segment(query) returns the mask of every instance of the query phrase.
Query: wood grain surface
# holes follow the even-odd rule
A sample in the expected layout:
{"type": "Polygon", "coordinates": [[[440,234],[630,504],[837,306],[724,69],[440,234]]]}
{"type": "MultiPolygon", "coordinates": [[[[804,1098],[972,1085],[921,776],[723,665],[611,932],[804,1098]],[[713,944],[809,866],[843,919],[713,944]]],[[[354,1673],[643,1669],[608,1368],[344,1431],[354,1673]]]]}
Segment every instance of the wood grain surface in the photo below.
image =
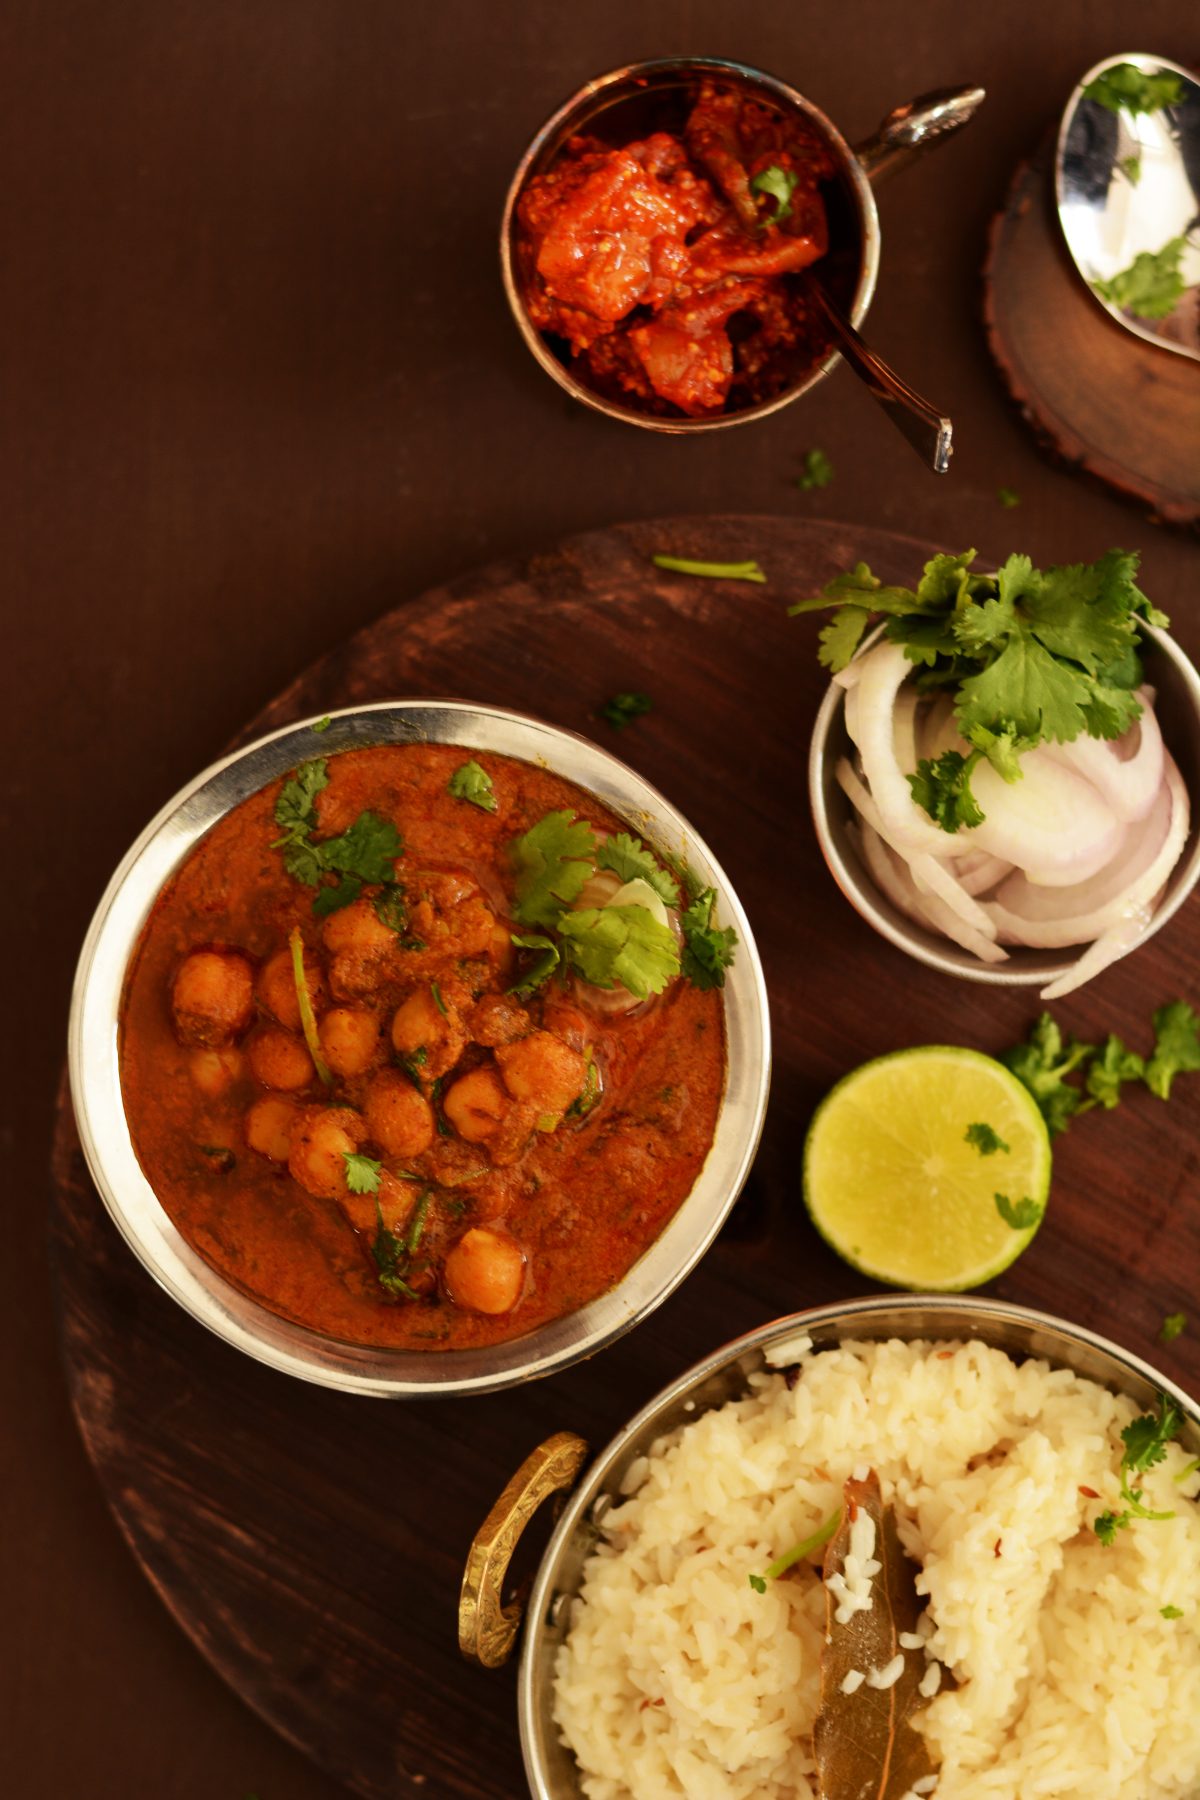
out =
{"type": "Polygon", "coordinates": [[[1035,156],[1018,166],[1003,207],[992,221],[984,280],[984,309],[989,344],[1011,395],[1045,447],[1058,458],[1144,506],[1157,521],[1200,530],[1200,371],[1193,360],[1140,339],[1122,327],[1090,296],[1066,249],[1054,202],[1054,136],[1045,139],[1035,156]]]}
{"type": "MultiPolygon", "coordinates": [[[[865,1283],[822,1246],[806,1222],[798,1188],[801,1144],[814,1105],[838,1077],[863,1058],[904,1045],[949,1040],[997,1051],[1022,1034],[1037,1007],[1031,996],[935,976],[877,938],[844,902],[822,864],[808,820],[804,775],[808,733],[822,684],[813,621],[788,621],[783,607],[861,556],[887,579],[911,581],[931,547],[877,530],[749,517],[667,520],[589,532],[525,560],[494,564],[387,615],[307,672],[246,729],[245,738],[314,710],[400,695],[455,695],[520,707],[596,736],[660,786],[705,835],[736,885],[757,933],[771,996],[777,1062],[764,1142],[749,1184],[714,1250],[661,1311],[600,1357],[557,1378],[482,1400],[385,1404],[301,1385],[239,1356],[175,1307],[124,1248],[88,1181],[63,1097],[56,1146],[53,1236],[62,1341],[77,1418],[110,1505],[146,1576],[206,1657],[262,1716],[361,1796],[512,1800],[524,1790],[516,1726],[514,1669],[488,1676],[459,1662],[455,1641],[457,1589],[470,1536],[516,1464],[545,1436],[566,1426],[598,1447],[664,1383],[725,1340],[783,1312],[863,1292],[865,1283]],[[722,559],[756,556],[771,578],[765,587],[661,575],[648,561],[653,550],[722,559]],[[655,710],[615,738],[594,711],[612,692],[629,687],[652,694],[655,710]]],[[[1195,1392],[1200,1388],[1200,1336],[1195,1329],[1165,1348],[1155,1341],[1164,1314],[1195,1305],[1200,1259],[1197,1134],[1200,1082],[1183,1081],[1168,1107],[1139,1090],[1116,1113],[1087,1116],[1059,1144],[1051,1209],[1030,1250],[990,1291],[1058,1313],[1114,1337],[1195,1392]]],[[[1200,939],[1193,902],[1147,948],[1056,1009],[1065,1026],[1088,1037],[1116,1029],[1144,1049],[1153,1005],[1200,992],[1200,939]]],[[[1200,647],[1200,623],[1183,622],[1184,647],[1200,647]]]]}

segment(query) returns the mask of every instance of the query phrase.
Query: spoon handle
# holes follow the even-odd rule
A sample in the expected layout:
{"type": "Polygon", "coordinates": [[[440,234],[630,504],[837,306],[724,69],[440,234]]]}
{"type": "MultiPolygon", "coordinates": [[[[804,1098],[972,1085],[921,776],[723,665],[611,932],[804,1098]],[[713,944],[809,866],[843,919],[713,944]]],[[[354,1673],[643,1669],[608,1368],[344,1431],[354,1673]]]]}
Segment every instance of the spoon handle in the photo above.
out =
{"type": "Polygon", "coordinates": [[[893,109],[869,138],[854,146],[854,154],[872,184],[905,166],[923,151],[939,144],[969,123],[985,99],[985,90],[977,85],[935,90],[893,109]]]}
{"type": "Polygon", "coordinates": [[[836,333],[843,356],[887,413],[892,421],[936,474],[947,473],[952,452],[952,421],[902,381],[883,359],[873,352],[845,318],[826,292],[821,282],[810,274],[806,285],[836,333]]]}

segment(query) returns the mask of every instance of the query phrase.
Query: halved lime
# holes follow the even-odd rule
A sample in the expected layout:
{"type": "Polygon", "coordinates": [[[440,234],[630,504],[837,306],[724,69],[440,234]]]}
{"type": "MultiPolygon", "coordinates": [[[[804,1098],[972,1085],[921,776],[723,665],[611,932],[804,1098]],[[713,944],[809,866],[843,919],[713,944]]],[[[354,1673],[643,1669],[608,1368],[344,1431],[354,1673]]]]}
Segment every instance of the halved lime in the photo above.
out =
{"type": "Polygon", "coordinates": [[[838,1254],[866,1275],[893,1286],[932,1291],[954,1291],[974,1287],[1003,1272],[1027,1246],[1039,1225],[1051,1182],[1051,1148],[1046,1124],[1032,1096],[1006,1068],[986,1055],[959,1047],[929,1046],[896,1052],[870,1061],[845,1076],[820,1106],[810,1126],[804,1153],[804,1199],[815,1226],[838,1254]]]}

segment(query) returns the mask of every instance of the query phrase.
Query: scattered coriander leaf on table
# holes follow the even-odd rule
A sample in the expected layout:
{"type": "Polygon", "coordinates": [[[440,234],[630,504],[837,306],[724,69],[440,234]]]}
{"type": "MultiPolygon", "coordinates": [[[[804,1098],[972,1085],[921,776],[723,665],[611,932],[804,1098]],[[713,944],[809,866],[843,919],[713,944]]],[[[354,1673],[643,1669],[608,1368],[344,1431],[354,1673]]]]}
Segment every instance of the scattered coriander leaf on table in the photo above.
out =
{"type": "Polygon", "coordinates": [[[722,563],[680,558],[656,553],[652,558],[653,563],[658,567],[669,571],[713,579],[741,580],[764,584],[767,578],[755,560],[735,563],[722,563]]]}
{"type": "Polygon", "coordinates": [[[1180,1311],[1166,1316],[1163,1320],[1158,1334],[1159,1340],[1165,1344],[1174,1341],[1187,1329],[1187,1316],[1184,1312],[1180,1311]]]}
{"type": "Polygon", "coordinates": [[[621,692],[611,697],[599,710],[599,715],[605,719],[614,730],[620,730],[636,718],[644,716],[652,710],[652,701],[644,694],[632,692],[621,692]]]}
{"type": "Polygon", "coordinates": [[[450,794],[485,811],[493,813],[498,809],[490,776],[476,761],[472,760],[462,765],[453,772],[447,785],[450,794]]]}
{"type": "Polygon", "coordinates": [[[1145,1081],[1151,1092],[1164,1100],[1169,1100],[1174,1075],[1200,1070],[1200,1019],[1186,1002],[1177,1001],[1155,1011],[1153,1018],[1156,1042],[1154,1050],[1145,1067],[1145,1081]]]}
{"type": "Polygon", "coordinates": [[[1086,1070],[1085,1087],[1087,1094],[1107,1110],[1111,1110],[1120,1103],[1122,1084],[1144,1078],[1145,1064],[1142,1057],[1128,1050],[1120,1038],[1110,1033],[1102,1051],[1094,1052],[1086,1070]]]}
{"type": "Polygon", "coordinates": [[[801,472],[796,481],[797,487],[805,491],[820,490],[830,485],[834,477],[834,468],[827,454],[819,448],[811,448],[805,454],[801,472]]]}
{"type": "Polygon", "coordinates": [[[997,491],[997,496],[1002,507],[1009,509],[1016,508],[1020,503],[1021,497],[1018,491],[1009,486],[1001,486],[997,491]]]}

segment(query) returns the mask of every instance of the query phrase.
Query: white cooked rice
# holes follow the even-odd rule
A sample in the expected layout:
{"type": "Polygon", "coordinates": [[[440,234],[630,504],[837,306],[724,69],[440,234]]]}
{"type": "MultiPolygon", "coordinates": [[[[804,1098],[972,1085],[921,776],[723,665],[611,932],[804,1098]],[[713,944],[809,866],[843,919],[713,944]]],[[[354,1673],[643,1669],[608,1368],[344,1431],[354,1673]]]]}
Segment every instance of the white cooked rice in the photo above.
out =
{"type": "Polygon", "coordinates": [[[773,1372],[752,1377],[749,1392],[661,1439],[626,1475],[626,1500],[607,1513],[555,1671],[554,1715],[589,1800],[816,1800],[811,1734],[817,1710],[826,1596],[818,1574],[805,1568],[757,1593],[747,1580],[829,1517],[852,1470],[867,1463],[878,1472],[907,1550],[921,1565],[930,1672],[946,1662],[960,1685],[938,1693],[919,1717],[939,1771],[936,1800],[1198,1800],[1200,1777],[1200,1474],[1173,1482],[1188,1460],[1177,1444],[1143,1482],[1148,1506],[1177,1513],[1171,1522],[1138,1521],[1106,1549],[1089,1528],[1096,1513],[1118,1505],[1119,1432],[1140,1409],[1096,1384],[1037,1360],[1020,1364],[978,1342],[955,1345],[851,1343],[804,1357],[794,1389],[773,1372]],[[1180,1607],[1183,1618],[1164,1621],[1162,1607],[1180,1607]]]}

